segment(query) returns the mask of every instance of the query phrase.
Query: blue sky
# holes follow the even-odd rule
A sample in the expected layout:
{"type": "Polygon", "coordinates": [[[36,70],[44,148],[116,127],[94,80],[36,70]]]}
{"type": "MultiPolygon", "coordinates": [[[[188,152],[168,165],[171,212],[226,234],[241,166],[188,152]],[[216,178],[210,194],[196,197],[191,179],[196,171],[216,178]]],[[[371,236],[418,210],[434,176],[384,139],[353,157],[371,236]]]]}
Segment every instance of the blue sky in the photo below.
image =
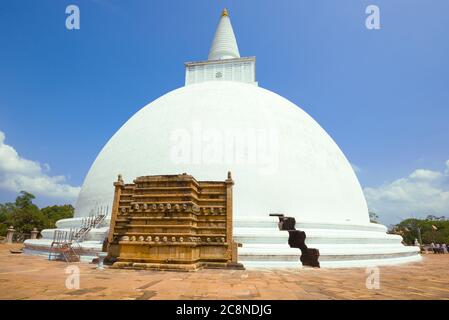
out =
{"type": "MultiPolygon", "coordinates": [[[[282,95],[302,107],[330,134],[355,166],[369,203],[387,224],[409,215],[439,214],[449,216],[449,131],[449,2],[445,0],[422,1],[418,0],[348,0],[282,1],[262,0],[226,1],[195,0],[185,1],[28,0],[1,0],[0,5],[0,130],[6,138],[0,141],[8,154],[16,152],[25,167],[30,160],[35,166],[28,171],[51,179],[52,183],[66,185],[57,199],[36,189],[38,204],[44,205],[69,201],[62,194],[76,192],[66,186],[79,187],[98,152],[118,128],[140,108],[165,93],[184,84],[184,62],[206,59],[221,9],[228,7],[241,55],[257,57],[257,78],[260,85],[282,95]],[[65,8],[70,4],[78,5],[81,12],[81,30],[70,31],[65,28],[65,8]],[[380,7],[381,30],[365,29],[365,8],[372,3],[380,7]]],[[[14,188],[0,181],[0,202],[13,200],[16,195],[14,188]]],[[[0,180],[6,178],[8,165],[0,165],[0,180]]]]}

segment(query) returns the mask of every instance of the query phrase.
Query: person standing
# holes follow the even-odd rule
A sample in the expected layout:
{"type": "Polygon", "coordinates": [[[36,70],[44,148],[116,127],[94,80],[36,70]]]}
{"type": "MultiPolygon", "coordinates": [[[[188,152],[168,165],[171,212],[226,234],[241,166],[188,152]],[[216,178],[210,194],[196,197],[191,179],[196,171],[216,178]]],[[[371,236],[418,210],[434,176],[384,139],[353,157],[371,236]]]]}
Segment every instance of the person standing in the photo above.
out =
{"type": "Polygon", "coordinates": [[[447,246],[444,242],[441,246],[442,246],[442,252],[443,254],[447,254],[448,253],[447,246]]]}

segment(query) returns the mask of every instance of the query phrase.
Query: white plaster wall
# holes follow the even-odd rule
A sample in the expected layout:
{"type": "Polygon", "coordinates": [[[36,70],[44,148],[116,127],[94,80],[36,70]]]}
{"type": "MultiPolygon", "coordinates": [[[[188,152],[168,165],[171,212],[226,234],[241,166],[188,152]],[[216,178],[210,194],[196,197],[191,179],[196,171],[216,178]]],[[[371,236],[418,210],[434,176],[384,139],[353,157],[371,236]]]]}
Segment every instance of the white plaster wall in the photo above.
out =
{"type": "Polygon", "coordinates": [[[369,222],[367,205],[358,181],[349,163],[340,149],[326,132],[306,113],[296,105],[268,90],[249,84],[222,81],[202,83],[179,88],[161,97],[144,107],[126,122],[108,142],[95,160],[86,177],[76,205],[76,217],[86,216],[95,206],[112,204],[113,184],[120,172],[128,183],[139,175],[189,173],[199,180],[224,180],[229,169],[235,181],[234,194],[234,217],[241,220],[265,218],[270,212],[280,212],[296,217],[298,222],[302,221],[357,224],[365,224],[369,222]],[[256,137],[258,153],[254,153],[254,143],[242,146],[246,155],[256,154],[256,160],[247,158],[240,162],[226,161],[209,163],[200,157],[199,144],[204,152],[209,146],[208,142],[195,137],[210,138],[211,133],[225,134],[231,130],[243,132],[258,132],[260,139],[256,137]],[[172,156],[174,147],[179,146],[179,141],[171,140],[184,131],[192,151],[191,160],[180,164],[178,159],[172,156]],[[267,156],[259,158],[260,153],[267,156]],[[265,149],[271,152],[260,152],[265,149]]]}

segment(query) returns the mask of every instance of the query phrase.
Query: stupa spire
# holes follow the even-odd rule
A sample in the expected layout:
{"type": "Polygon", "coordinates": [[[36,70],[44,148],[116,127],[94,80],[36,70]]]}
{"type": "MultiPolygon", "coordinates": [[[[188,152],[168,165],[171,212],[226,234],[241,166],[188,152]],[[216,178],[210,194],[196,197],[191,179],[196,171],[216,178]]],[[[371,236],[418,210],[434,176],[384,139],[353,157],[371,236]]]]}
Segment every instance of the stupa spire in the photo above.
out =
{"type": "Polygon", "coordinates": [[[208,60],[219,60],[235,58],[240,58],[240,56],[236,40],[227,9],[225,8],[222,12],[220,20],[217,27],[210,51],[209,50],[208,60]]]}

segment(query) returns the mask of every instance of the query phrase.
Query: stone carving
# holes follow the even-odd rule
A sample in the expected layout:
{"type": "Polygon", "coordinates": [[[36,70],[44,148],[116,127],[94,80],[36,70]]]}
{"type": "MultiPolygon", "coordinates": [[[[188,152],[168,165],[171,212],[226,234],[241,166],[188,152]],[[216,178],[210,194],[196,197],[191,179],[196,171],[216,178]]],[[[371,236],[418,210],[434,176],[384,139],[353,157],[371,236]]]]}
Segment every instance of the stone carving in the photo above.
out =
{"type": "Polygon", "coordinates": [[[232,190],[233,182],[229,175],[226,181],[198,181],[188,174],[181,175],[169,175],[136,177],[132,184],[114,183],[115,190],[114,197],[114,207],[111,218],[111,225],[108,240],[108,253],[111,260],[115,261],[113,266],[127,268],[137,263],[136,267],[140,268],[171,269],[185,271],[194,270],[205,267],[218,267],[243,269],[242,265],[237,262],[237,244],[232,241],[232,190]],[[123,213],[130,208],[126,217],[117,212],[123,213]],[[117,241],[117,237],[128,240],[117,241]]]}

